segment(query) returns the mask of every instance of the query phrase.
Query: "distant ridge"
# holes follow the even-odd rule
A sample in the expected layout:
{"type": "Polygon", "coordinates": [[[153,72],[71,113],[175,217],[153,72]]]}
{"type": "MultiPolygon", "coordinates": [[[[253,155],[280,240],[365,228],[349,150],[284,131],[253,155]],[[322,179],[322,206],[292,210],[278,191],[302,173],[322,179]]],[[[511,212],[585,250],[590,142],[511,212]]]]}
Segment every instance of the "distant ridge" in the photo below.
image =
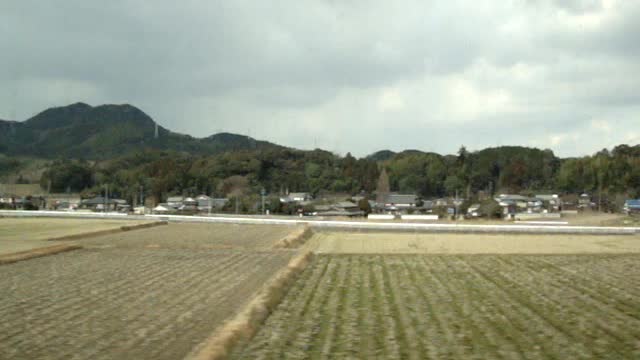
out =
{"type": "Polygon", "coordinates": [[[116,105],[112,104],[93,106],[80,102],[66,106],[49,108],[23,122],[0,120],[0,152],[9,155],[28,155],[48,158],[63,157],[93,159],[104,159],[144,149],[154,149],[178,151],[196,154],[210,154],[241,150],[277,148],[283,147],[269,142],[257,140],[246,136],[227,133],[216,134],[201,139],[171,131],[158,125],[158,135],[156,139],[156,122],[141,110],[129,104],[116,105]]]}

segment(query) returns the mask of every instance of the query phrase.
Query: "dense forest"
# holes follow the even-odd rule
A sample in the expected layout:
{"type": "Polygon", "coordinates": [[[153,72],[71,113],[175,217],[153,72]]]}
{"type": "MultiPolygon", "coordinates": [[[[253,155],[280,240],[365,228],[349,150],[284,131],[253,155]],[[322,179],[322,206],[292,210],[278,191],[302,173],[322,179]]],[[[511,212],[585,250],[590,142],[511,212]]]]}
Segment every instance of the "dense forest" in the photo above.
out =
{"type": "Polygon", "coordinates": [[[404,193],[415,193],[426,199],[454,195],[471,196],[480,191],[490,194],[501,192],[520,193],[549,192],[622,194],[635,197],[640,195],[640,146],[619,145],[610,151],[603,150],[592,156],[563,159],[556,157],[552,151],[513,146],[492,148],[471,152],[462,147],[456,155],[443,155],[413,151],[395,153],[384,160],[365,158],[358,159],[348,154],[343,157],[323,150],[305,151],[288,149],[248,150],[228,152],[209,156],[153,150],[144,151],[97,162],[81,160],[53,160],[41,177],[41,186],[50,188],[52,192],[83,191],[88,194],[100,194],[108,183],[111,192],[125,198],[135,197],[142,191],[148,196],[161,200],[172,194],[193,195],[203,193],[218,196],[226,196],[238,178],[242,178],[242,194],[258,194],[263,188],[270,194],[279,194],[289,191],[308,191],[315,195],[324,192],[356,194],[373,194],[376,189],[376,184],[382,168],[387,171],[391,190],[404,193]]]}

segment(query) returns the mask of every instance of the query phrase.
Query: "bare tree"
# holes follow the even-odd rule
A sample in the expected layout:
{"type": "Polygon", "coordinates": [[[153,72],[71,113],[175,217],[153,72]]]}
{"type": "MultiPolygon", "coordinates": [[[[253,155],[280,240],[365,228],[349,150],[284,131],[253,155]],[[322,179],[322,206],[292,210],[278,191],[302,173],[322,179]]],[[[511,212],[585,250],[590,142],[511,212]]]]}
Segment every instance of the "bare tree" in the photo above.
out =
{"type": "Polygon", "coordinates": [[[243,176],[235,175],[227,178],[222,181],[219,186],[219,191],[223,193],[227,196],[235,199],[235,212],[238,213],[239,211],[239,198],[245,194],[249,187],[249,183],[248,179],[243,176]]]}

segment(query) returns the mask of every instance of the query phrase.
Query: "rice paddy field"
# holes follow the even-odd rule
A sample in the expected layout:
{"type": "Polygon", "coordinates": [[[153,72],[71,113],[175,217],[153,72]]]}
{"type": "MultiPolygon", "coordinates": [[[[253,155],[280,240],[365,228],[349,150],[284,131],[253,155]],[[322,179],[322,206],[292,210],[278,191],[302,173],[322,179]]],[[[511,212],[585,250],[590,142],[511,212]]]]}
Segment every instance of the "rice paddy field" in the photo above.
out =
{"type": "Polygon", "coordinates": [[[378,254],[590,254],[613,253],[640,253],[640,235],[577,235],[569,234],[553,235],[531,234],[467,234],[404,232],[399,233],[385,232],[318,232],[306,245],[317,253],[378,254]]]}
{"type": "Polygon", "coordinates": [[[406,255],[318,255],[253,339],[237,347],[230,357],[237,359],[318,359],[322,358],[443,359],[640,359],[640,258],[636,255],[406,255]]]}
{"type": "Polygon", "coordinates": [[[266,250],[295,228],[196,224],[170,224],[161,226],[67,242],[81,245],[82,249],[0,266],[0,359],[181,359],[247,303],[264,283],[287,264],[296,250],[266,250]]]}
{"type": "Polygon", "coordinates": [[[178,223],[59,242],[41,240],[55,235],[123,224],[91,224],[92,220],[31,219],[31,225],[0,221],[0,230],[17,240],[77,245],[82,249],[0,265],[0,359],[210,359],[216,354],[238,359],[640,359],[640,236],[465,234],[319,231],[309,238],[291,236],[305,233],[293,226],[178,223]],[[265,304],[255,302],[262,290],[301,254],[314,253],[287,281],[276,297],[264,297],[265,304]],[[201,352],[227,324],[236,324],[221,352],[201,352]],[[262,315],[258,323],[235,322],[253,304],[262,315]],[[291,247],[282,247],[282,239],[289,239],[291,247]]]}
{"type": "Polygon", "coordinates": [[[4,254],[44,247],[52,245],[49,239],[70,236],[99,231],[116,230],[125,225],[135,225],[148,222],[144,221],[135,221],[100,219],[73,219],[51,218],[18,218],[0,217],[0,254],[4,254]]]}

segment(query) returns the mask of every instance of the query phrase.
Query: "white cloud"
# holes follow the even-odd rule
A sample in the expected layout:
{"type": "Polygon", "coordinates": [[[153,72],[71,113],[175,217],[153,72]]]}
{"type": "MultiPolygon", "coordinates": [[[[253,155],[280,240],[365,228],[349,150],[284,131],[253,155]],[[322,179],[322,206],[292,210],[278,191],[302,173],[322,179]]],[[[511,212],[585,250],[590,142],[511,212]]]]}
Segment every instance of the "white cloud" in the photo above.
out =
{"type": "Polygon", "coordinates": [[[32,0],[7,3],[0,14],[0,25],[7,36],[0,37],[0,117],[23,119],[47,107],[80,101],[96,104],[129,102],[142,108],[164,126],[200,137],[219,131],[234,131],[301,148],[318,146],[339,152],[364,155],[383,148],[414,148],[442,152],[455,152],[462,143],[473,149],[501,144],[529,144],[552,148],[562,156],[591,153],[617,142],[637,142],[637,136],[629,136],[637,128],[640,99],[639,22],[640,2],[579,0],[499,1],[476,2],[462,1],[295,1],[279,0],[265,4],[242,0],[230,2],[156,1],[152,5],[134,0],[121,0],[105,3],[75,0],[52,4],[32,0]]]}

